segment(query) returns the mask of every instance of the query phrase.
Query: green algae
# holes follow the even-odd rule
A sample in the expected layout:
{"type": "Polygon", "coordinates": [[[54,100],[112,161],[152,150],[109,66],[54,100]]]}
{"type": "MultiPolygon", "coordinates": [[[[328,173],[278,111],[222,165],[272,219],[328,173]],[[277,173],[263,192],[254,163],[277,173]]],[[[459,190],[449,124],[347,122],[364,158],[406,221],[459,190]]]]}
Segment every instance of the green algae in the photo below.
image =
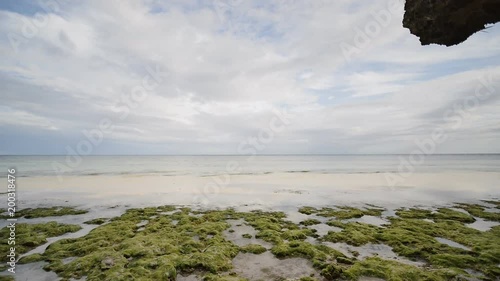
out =
{"type": "MultiPolygon", "coordinates": [[[[469,204],[461,203],[456,205],[457,208],[460,208],[465,210],[472,215],[486,220],[500,222],[500,213],[490,212],[485,211],[486,208],[484,206],[477,204],[469,204]]],[[[492,202],[494,201],[489,201],[492,202]]]]}
{"type": "MultiPolygon", "coordinates": [[[[497,265],[500,261],[500,227],[493,227],[490,231],[482,232],[465,226],[475,220],[472,216],[452,209],[441,208],[434,212],[427,210],[417,209],[400,209],[397,213],[401,218],[390,218],[390,224],[380,227],[357,222],[344,223],[337,220],[327,221],[328,225],[342,228],[340,232],[330,232],[320,240],[334,242],[343,242],[357,247],[369,243],[382,243],[391,246],[396,254],[412,259],[424,261],[437,270],[446,269],[448,273],[429,280],[447,280],[449,271],[453,272],[452,276],[457,276],[459,269],[471,269],[481,272],[485,275],[485,280],[499,275],[500,271],[497,265]],[[435,237],[446,238],[470,248],[470,250],[452,247],[438,242],[435,237]],[[421,219],[432,219],[435,223],[423,220],[421,219]]],[[[427,278],[427,273],[415,275],[421,277],[402,277],[396,274],[389,280],[421,280],[427,278]]],[[[368,275],[388,279],[387,275],[380,274],[368,275]]],[[[459,274],[467,276],[466,271],[459,274]]]]}
{"type": "MultiPolygon", "coordinates": [[[[379,227],[357,222],[343,223],[335,220],[329,221],[328,225],[342,228],[341,232],[330,232],[321,239],[325,241],[336,242],[344,242],[351,245],[360,246],[369,243],[381,243],[391,246],[394,252],[409,259],[426,261],[429,265],[437,269],[451,269],[455,270],[467,268],[482,272],[488,279],[500,274],[500,270],[497,265],[500,261],[500,226],[494,227],[490,231],[482,232],[468,227],[464,224],[471,222],[472,217],[461,212],[449,209],[441,208],[435,212],[419,209],[402,209],[397,212],[400,218],[390,218],[391,223],[383,227],[379,227]],[[470,250],[454,247],[441,243],[434,238],[442,237],[470,248],[470,250]],[[436,222],[425,221],[421,219],[432,219],[436,222]]],[[[437,280],[448,280],[442,278],[437,280]]],[[[411,280],[421,280],[419,279],[407,279],[411,280]]]]}
{"type": "Polygon", "coordinates": [[[495,208],[500,209],[500,200],[481,200],[481,201],[486,203],[488,204],[495,205],[495,208]]]}
{"type": "Polygon", "coordinates": [[[251,239],[253,236],[251,234],[245,233],[247,234],[242,234],[242,237],[247,239],[251,239]]]}
{"type": "Polygon", "coordinates": [[[0,276],[0,281],[15,281],[14,277],[11,275],[4,275],[0,276]]]}
{"type": "Polygon", "coordinates": [[[25,256],[19,259],[18,264],[24,264],[36,262],[43,261],[44,259],[43,255],[41,254],[35,253],[37,254],[33,254],[26,256],[25,256]]]}
{"type": "MultiPolygon", "coordinates": [[[[47,242],[47,238],[52,237],[56,237],[71,232],[75,232],[81,229],[81,227],[77,225],[62,224],[55,222],[50,222],[46,223],[33,224],[21,223],[17,223],[15,226],[15,245],[10,245],[6,243],[0,244],[0,252],[4,253],[8,253],[11,247],[15,247],[16,253],[19,255],[27,252],[47,242]]],[[[2,228],[0,231],[0,237],[9,237],[10,233],[10,228],[2,228]]],[[[7,258],[4,254],[2,260],[6,262],[7,258]]]]}
{"type": "Polygon", "coordinates": [[[287,241],[299,240],[303,240],[307,239],[308,236],[313,237],[317,237],[319,236],[315,234],[316,230],[307,228],[303,228],[301,229],[297,229],[287,230],[283,231],[281,235],[282,239],[289,240],[287,241]]]}
{"type": "Polygon", "coordinates": [[[317,209],[313,207],[305,206],[300,208],[299,208],[298,212],[304,214],[308,215],[315,214],[317,211],[317,209]]]}
{"type": "Polygon", "coordinates": [[[385,260],[377,257],[371,257],[359,262],[358,262],[344,272],[344,276],[352,280],[358,280],[359,277],[365,276],[381,278],[385,280],[398,281],[412,281],[429,280],[436,281],[459,280],[455,278],[461,273],[457,271],[440,269],[441,270],[426,270],[416,267],[389,260],[385,260]]]}
{"type": "MultiPolygon", "coordinates": [[[[76,215],[88,213],[88,210],[82,210],[71,207],[53,206],[55,207],[41,208],[36,208],[34,209],[30,208],[19,210],[15,213],[15,218],[19,218],[23,217],[27,219],[46,217],[57,216],[76,215]]],[[[6,216],[2,216],[2,218],[9,218],[6,216]]]]}
{"type": "Polygon", "coordinates": [[[377,242],[377,236],[382,230],[383,228],[367,224],[356,222],[343,223],[338,221],[328,221],[327,223],[328,225],[338,227],[342,229],[340,232],[335,232],[329,231],[324,237],[320,238],[325,241],[334,242],[332,243],[340,242],[344,242],[351,245],[358,246],[363,245],[369,243],[373,243],[377,242]]]}
{"type": "Polygon", "coordinates": [[[190,216],[188,209],[182,209],[170,215],[160,215],[156,218],[151,219],[152,215],[158,215],[157,208],[147,208],[143,209],[130,209],[122,216],[111,220],[108,224],[98,227],[82,238],[61,240],[49,246],[44,255],[49,262],[45,269],[54,271],[64,280],[86,276],[88,280],[128,280],[138,276],[146,280],[175,280],[175,275],[180,272],[185,273],[200,271],[216,274],[230,270],[232,266],[231,261],[239,251],[238,247],[223,237],[223,231],[229,227],[228,223],[224,221],[231,212],[208,212],[199,217],[190,216]],[[142,232],[137,232],[137,224],[145,219],[149,219],[142,232]],[[73,256],[78,258],[67,264],[63,264],[61,260],[73,256]],[[173,220],[178,220],[177,224],[173,224],[173,220]]]}
{"type": "Polygon", "coordinates": [[[308,219],[303,221],[302,220],[299,224],[301,225],[308,226],[316,225],[322,223],[319,220],[315,219],[308,219]]]}
{"type": "Polygon", "coordinates": [[[87,221],[85,221],[84,224],[95,225],[100,225],[105,223],[109,219],[105,218],[97,218],[87,221]]]}
{"type": "Polygon", "coordinates": [[[373,216],[380,216],[385,209],[371,207],[363,209],[360,209],[348,206],[335,206],[335,208],[325,207],[318,209],[311,207],[303,207],[299,209],[299,212],[305,214],[309,215],[314,214],[318,216],[327,217],[334,217],[339,220],[342,220],[356,218],[360,218],[366,215],[373,216]]]}
{"type": "Polygon", "coordinates": [[[410,209],[398,209],[395,214],[402,218],[413,219],[429,219],[437,221],[442,220],[448,220],[457,221],[465,223],[472,223],[476,221],[474,217],[468,214],[458,211],[447,208],[440,208],[434,212],[430,210],[412,208],[410,209]]]}
{"type": "Polygon", "coordinates": [[[290,242],[284,242],[276,245],[270,250],[276,257],[281,258],[300,257],[308,259],[312,261],[313,265],[316,269],[320,270],[322,275],[329,280],[333,280],[336,278],[340,277],[344,269],[345,268],[337,263],[340,261],[344,261],[348,258],[346,256],[338,251],[324,245],[314,245],[310,243],[302,241],[294,241],[290,242]]]}
{"type": "Polygon", "coordinates": [[[261,245],[257,244],[250,244],[240,247],[240,251],[247,253],[260,254],[267,251],[267,249],[261,245]]]}
{"type": "Polygon", "coordinates": [[[420,209],[398,209],[398,217],[390,218],[390,223],[381,227],[358,222],[343,222],[339,220],[354,216],[380,214],[381,209],[328,208],[316,209],[304,206],[302,211],[333,218],[326,224],[341,228],[340,232],[330,232],[319,241],[341,242],[357,246],[372,243],[387,244],[396,253],[407,258],[426,262],[426,267],[422,268],[377,258],[369,258],[362,260],[347,257],[339,251],[322,244],[310,244],[308,238],[317,238],[316,230],[304,227],[307,223],[296,224],[286,220],[286,215],[281,212],[255,211],[244,213],[229,209],[225,210],[193,211],[187,208],[168,207],[129,209],[122,216],[112,219],[107,223],[96,228],[84,237],[73,239],[64,239],[51,244],[42,256],[27,256],[25,262],[43,260],[49,263],[44,269],[54,271],[64,280],[86,276],[88,281],[99,280],[175,280],[176,276],[195,273],[205,280],[247,280],[232,272],[232,260],[239,252],[261,254],[267,250],[262,245],[252,244],[239,247],[225,238],[224,234],[231,226],[226,220],[242,220],[256,230],[255,237],[273,244],[269,250],[275,257],[283,259],[297,257],[308,259],[326,280],[356,280],[363,275],[392,280],[460,280],[461,276],[471,276],[463,269],[470,269],[484,273],[484,280],[491,280],[500,275],[500,226],[483,232],[465,226],[473,217],[452,209],[441,208],[434,212],[420,209]],[[467,246],[470,250],[452,247],[437,241],[436,237],[445,238],[467,246]],[[64,264],[63,259],[75,257],[72,261],[64,264]],[[139,230],[138,223],[147,221],[139,230]],[[433,219],[434,223],[422,219],[433,219]]]}

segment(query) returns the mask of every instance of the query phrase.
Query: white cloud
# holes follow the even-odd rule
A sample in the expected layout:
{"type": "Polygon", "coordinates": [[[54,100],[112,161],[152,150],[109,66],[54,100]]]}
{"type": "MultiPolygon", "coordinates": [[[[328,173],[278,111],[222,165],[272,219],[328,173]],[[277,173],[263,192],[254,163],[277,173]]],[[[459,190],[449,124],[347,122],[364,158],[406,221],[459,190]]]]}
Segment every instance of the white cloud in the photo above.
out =
{"type": "MultiPolygon", "coordinates": [[[[78,135],[79,131],[95,127],[102,118],[117,118],[116,108],[121,98],[126,95],[148,75],[147,68],[159,68],[169,74],[127,118],[118,122],[113,132],[107,138],[118,141],[168,145],[183,151],[169,151],[173,153],[199,152],[234,153],[239,143],[268,125],[274,110],[286,108],[295,115],[292,123],[268,147],[265,153],[408,152],[415,138],[424,137],[432,127],[442,123],[442,114],[460,98],[472,91],[479,75],[492,72],[498,75],[498,69],[490,66],[500,63],[500,50],[493,47],[498,45],[498,28],[494,27],[487,32],[475,35],[464,44],[451,48],[436,46],[421,47],[416,38],[401,26],[402,14],[392,14],[386,25],[347,61],[340,47],[341,43],[353,44],[356,33],[375,21],[375,14],[387,9],[387,1],[321,1],[317,2],[285,1],[258,4],[244,1],[231,2],[218,11],[211,3],[176,1],[148,1],[87,1],[62,5],[57,12],[46,14],[48,23],[37,29],[35,36],[20,42],[16,53],[7,37],[0,39],[0,77],[3,88],[0,93],[7,107],[0,110],[3,116],[17,116],[2,124],[30,131],[33,126],[49,131],[56,129],[78,135]],[[459,69],[452,69],[457,61],[464,62],[459,69]]],[[[499,137],[498,90],[492,99],[481,104],[454,134],[459,141],[450,144],[454,151],[500,151],[499,142],[491,143],[499,137]]],[[[4,34],[21,34],[24,24],[33,20],[33,16],[0,10],[0,31],[4,34]]]]}

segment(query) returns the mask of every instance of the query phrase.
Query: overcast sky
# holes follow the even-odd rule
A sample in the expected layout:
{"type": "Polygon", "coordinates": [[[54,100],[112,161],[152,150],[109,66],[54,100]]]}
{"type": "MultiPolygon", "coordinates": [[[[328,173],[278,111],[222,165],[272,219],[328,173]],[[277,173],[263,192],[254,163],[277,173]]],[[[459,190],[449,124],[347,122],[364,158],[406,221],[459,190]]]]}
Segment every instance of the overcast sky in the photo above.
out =
{"type": "Polygon", "coordinates": [[[496,25],[474,35],[462,44],[452,47],[420,45],[418,39],[402,26],[403,3],[395,0],[245,1],[241,0],[199,1],[180,0],[168,1],[32,1],[7,0],[0,2],[0,154],[58,154],[87,149],[93,154],[242,154],[254,149],[261,154],[286,153],[409,153],[418,148],[417,142],[430,141],[433,132],[439,130],[446,140],[435,144],[437,153],[500,153],[500,26],[496,25]],[[113,126],[102,132],[100,126],[113,126]]]}

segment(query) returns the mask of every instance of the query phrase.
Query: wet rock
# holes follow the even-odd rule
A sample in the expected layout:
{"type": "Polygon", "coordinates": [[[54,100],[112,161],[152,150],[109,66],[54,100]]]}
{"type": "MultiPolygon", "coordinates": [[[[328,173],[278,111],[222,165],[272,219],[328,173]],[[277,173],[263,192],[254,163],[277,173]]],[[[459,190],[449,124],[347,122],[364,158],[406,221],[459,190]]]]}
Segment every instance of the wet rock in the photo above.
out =
{"type": "Polygon", "coordinates": [[[115,263],[113,259],[114,258],[108,257],[104,259],[101,263],[101,269],[108,269],[112,267],[112,265],[113,267],[115,263]]]}

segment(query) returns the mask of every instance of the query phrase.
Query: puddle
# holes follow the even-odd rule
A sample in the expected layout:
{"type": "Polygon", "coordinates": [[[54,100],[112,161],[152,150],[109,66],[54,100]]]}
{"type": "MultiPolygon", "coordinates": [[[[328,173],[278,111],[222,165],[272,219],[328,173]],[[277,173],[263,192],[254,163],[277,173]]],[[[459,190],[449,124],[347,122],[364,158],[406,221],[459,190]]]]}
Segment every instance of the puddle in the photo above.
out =
{"type": "Polygon", "coordinates": [[[345,255],[349,257],[354,257],[353,252],[355,251],[360,254],[355,258],[362,260],[368,257],[377,256],[381,258],[389,260],[394,260],[406,264],[416,266],[424,266],[426,263],[418,261],[413,261],[399,256],[394,252],[390,246],[383,244],[375,244],[369,243],[358,247],[349,245],[345,243],[339,243],[323,242],[323,244],[337,250],[341,252],[345,255]]]}
{"type": "Polygon", "coordinates": [[[399,217],[396,214],[396,210],[394,209],[388,209],[384,211],[383,211],[381,215],[382,218],[397,217],[399,217]]]}
{"type": "Polygon", "coordinates": [[[465,210],[460,208],[450,208],[448,209],[463,213],[467,215],[471,215],[465,210]]]}
{"type": "Polygon", "coordinates": [[[448,239],[439,237],[435,237],[436,240],[440,243],[445,244],[451,247],[459,248],[465,250],[470,251],[471,249],[463,245],[448,239]]]}
{"type": "Polygon", "coordinates": [[[192,274],[187,276],[177,275],[177,276],[176,280],[179,281],[199,281],[202,279],[199,276],[192,274]]]}
{"type": "Polygon", "coordinates": [[[489,231],[492,227],[500,225],[500,223],[491,221],[488,221],[478,217],[475,217],[476,221],[475,222],[470,224],[467,224],[465,225],[469,227],[480,231],[489,231]]]}
{"type": "Polygon", "coordinates": [[[309,219],[315,218],[316,217],[312,215],[308,215],[300,213],[296,210],[293,210],[285,212],[286,216],[286,219],[296,224],[298,224],[302,221],[309,219]]]}
{"type": "MultiPolygon", "coordinates": [[[[22,264],[17,264],[15,274],[15,280],[22,281],[26,280],[33,281],[49,281],[60,280],[56,273],[44,271],[42,268],[48,263],[44,262],[34,262],[36,263],[22,264]]],[[[7,272],[1,272],[0,275],[5,276],[13,274],[7,272]]]]}
{"type": "Polygon", "coordinates": [[[272,244],[267,242],[260,239],[254,238],[257,232],[252,226],[246,225],[243,219],[237,220],[226,220],[231,226],[230,228],[224,231],[225,238],[229,240],[235,244],[239,246],[244,246],[250,244],[258,244],[263,246],[267,249],[270,249],[272,246],[272,244]],[[253,237],[249,238],[245,238],[241,236],[244,234],[249,234],[253,237]],[[233,229],[233,232],[228,231],[233,229]]]}
{"type": "Polygon", "coordinates": [[[481,273],[481,272],[471,269],[465,269],[466,272],[471,275],[477,278],[472,278],[472,279],[470,278],[466,280],[476,281],[476,280],[478,281],[483,280],[484,274],[481,273]],[[479,279],[480,278],[482,279],[479,279]]]}
{"type": "Polygon", "coordinates": [[[200,218],[204,216],[204,213],[194,213],[190,212],[189,215],[191,217],[193,217],[200,218]]]}
{"type": "Polygon", "coordinates": [[[313,229],[314,229],[318,232],[315,233],[321,236],[327,235],[329,231],[335,232],[339,232],[343,230],[339,227],[331,226],[322,223],[320,224],[308,226],[308,228],[313,229]]]}
{"type": "Polygon", "coordinates": [[[320,244],[320,243],[317,239],[313,237],[307,236],[307,237],[304,241],[314,245],[320,244]]]}
{"type": "Polygon", "coordinates": [[[296,279],[307,276],[313,275],[317,278],[321,278],[320,273],[313,268],[311,262],[305,259],[301,258],[278,259],[269,252],[265,252],[259,255],[244,253],[240,253],[233,259],[234,271],[240,276],[246,278],[251,281],[266,280],[280,280],[280,278],[285,278],[296,279]]]}
{"type": "Polygon", "coordinates": [[[19,256],[19,258],[33,254],[38,253],[38,254],[42,254],[50,244],[51,244],[62,239],[71,238],[78,238],[86,235],[92,230],[97,227],[99,226],[95,225],[87,225],[83,224],[85,225],[81,225],[82,229],[76,232],[72,233],[67,233],[61,236],[47,238],[47,243],[44,244],[26,253],[19,256]]]}
{"type": "Polygon", "coordinates": [[[494,213],[500,213],[500,209],[496,208],[488,208],[484,210],[485,212],[494,213]]]}
{"type": "Polygon", "coordinates": [[[365,215],[360,218],[356,218],[345,220],[342,221],[345,222],[358,222],[372,225],[377,226],[382,226],[386,224],[389,224],[389,222],[379,217],[367,215],[365,215]]]}

